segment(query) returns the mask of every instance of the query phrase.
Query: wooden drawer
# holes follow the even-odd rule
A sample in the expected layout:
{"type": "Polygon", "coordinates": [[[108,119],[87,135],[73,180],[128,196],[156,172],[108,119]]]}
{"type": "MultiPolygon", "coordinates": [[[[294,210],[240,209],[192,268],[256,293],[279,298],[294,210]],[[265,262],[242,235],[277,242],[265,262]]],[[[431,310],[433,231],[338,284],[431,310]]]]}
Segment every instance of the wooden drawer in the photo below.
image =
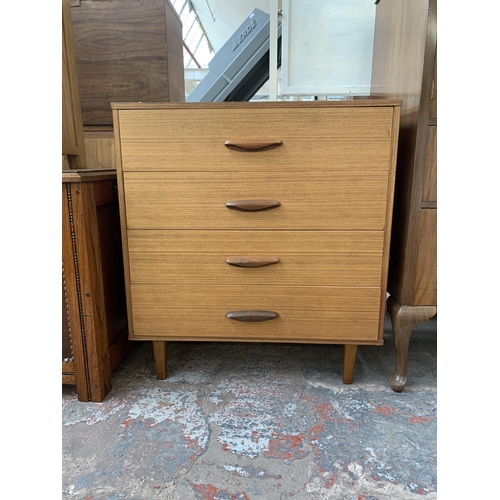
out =
{"type": "Polygon", "coordinates": [[[281,231],[254,231],[250,234],[244,231],[184,231],[180,230],[162,231],[133,230],[128,232],[128,237],[131,283],[201,284],[240,285],[244,284],[359,286],[381,286],[383,232],[281,231]],[[261,267],[246,268],[228,264],[226,260],[230,258],[236,259],[243,257],[278,258],[279,262],[261,267]]]}
{"type": "Polygon", "coordinates": [[[262,173],[257,176],[240,172],[124,172],[127,224],[128,229],[304,229],[367,230],[380,231],[385,229],[388,185],[388,173],[321,171],[304,171],[288,176],[275,172],[262,173]],[[277,209],[255,212],[243,212],[226,208],[226,202],[242,199],[273,199],[282,203],[277,209]]]}
{"type": "Polygon", "coordinates": [[[172,286],[156,284],[131,284],[131,291],[134,332],[134,338],[148,340],[215,340],[317,342],[377,343],[380,308],[380,288],[313,287],[259,286],[172,286]],[[279,313],[279,318],[268,321],[247,323],[228,319],[225,314],[235,310],[271,310],[279,313]]]}
{"type": "Polygon", "coordinates": [[[366,172],[389,170],[393,121],[393,107],[350,108],[294,107],[267,108],[253,102],[247,109],[186,107],[182,109],[170,108],[167,113],[162,110],[120,110],[121,163],[124,171],[197,171],[250,172],[254,171],[301,172],[305,169],[330,170],[354,170],[366,172]],[[250,138],[277,139],[284,141],[281,146],[270,151],[246,152],[235,151],[225,147],[225,140],[250,138]]]}

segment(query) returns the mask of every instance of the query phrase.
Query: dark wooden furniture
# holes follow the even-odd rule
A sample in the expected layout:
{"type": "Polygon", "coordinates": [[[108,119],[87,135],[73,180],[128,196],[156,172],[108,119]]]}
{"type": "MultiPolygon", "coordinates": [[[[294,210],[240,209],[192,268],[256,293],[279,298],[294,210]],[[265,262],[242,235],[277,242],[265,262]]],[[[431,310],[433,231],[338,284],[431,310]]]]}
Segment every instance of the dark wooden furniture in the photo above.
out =
{"type": "Polygon", "coordinates": [[[62,172],[62,254],[63,258],[62,293],[62,384],[76,384],[79,401],[102,401],[111,388],[111,372],[131,346],[127,336],[128,330],[119,215],[116,182],[116,171],[71,171],[62,172]]]}
{"type": "Polygon", "coordinates": [[[73,21],[74,41],[82,111],[84,141],[88,168],[105,169],[115,168],[111,102],[132,101],[136,102],[163,101],[183,102],[185,97],[182,24],[178,15],[169,0],[71,0],[71,16],[73,21]]]}
{"type": "Polygon", "coordinates": [[[112,125],[111,102],[134,101],[185,101],[182,24],[169,0],[77,0],[72,2],[71,15],[73,22],[74,44],[82,110],[83,125],[112,125]]]}
{"type": "Polygon", "coordinates": [[[87,168],[82,121],[79,90],[76,63],[74,51],[74,45],[72,24],[69,0],[63,0],[62,3],[62,156],[63,168],[87,168]]]}
{"type": "Polygon", "coordinates": [[[400,100],[351,100],[353,101],[204,103],[113,104],[117,168],[129,319],[130,339],[153,341],[157,375],[160,380],[167,375],[167,340],[324,343],[344,345],[343,383],[352,383],[358,344],[382,345],[400,100]]]}
{"type": "Polygon", "coordinates": [[[388,284],[388,310],[391,317],[396,350],[396,370],[389,380],[394,391],[403,391],[407,380],[407,363],[409,343],[412,330],[420,321],[427,321],[437,313],[437,164],[436,156],[437,140],[437,55],[436,0],[414,0],[408,3],[397,0],[382,0],[377,4],[372,74],[372,93],[383,97],[402,98],[400,133],[394,205],[394,213],[388,284]]]}

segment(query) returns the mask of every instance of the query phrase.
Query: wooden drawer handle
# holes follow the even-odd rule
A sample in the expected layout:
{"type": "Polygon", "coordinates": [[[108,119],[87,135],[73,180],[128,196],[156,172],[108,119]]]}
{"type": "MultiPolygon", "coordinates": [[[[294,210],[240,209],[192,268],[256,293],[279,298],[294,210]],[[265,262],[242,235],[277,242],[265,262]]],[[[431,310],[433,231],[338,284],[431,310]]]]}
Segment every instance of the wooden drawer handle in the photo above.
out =
{"type": "Polygon", "coordinates": [[[275,319],[279,317],[278,313],[273,311],[259,310],[244,310],[240,311],[231,311],[226,314],[227,318],[245,322],[257,322],[270,320],[275,319]]]}
{"type": "Polygon", "coordinates": [[[246,152],[250,152],[265,151],[277,148],[283,144],[283,141],[276,139],[243,139],[239,140],[225,140],[225,146],[230,149],[237,151],[246,152]]]}
{"type": "Polygon", "coordinates": [[[276,208],[282,205],[280,202],[275,200],[234,200],[226,203],[226,207],[230,209],[245,211],[255,211],[268,210],[276,208]]]}
{"type": "Polygon", "coordinates": [[[280,259],[276,257],[230,257],[226,259],[226,263],[230,265],[247,268],[253,268],[266,266],[279,263],[280,259]]]}

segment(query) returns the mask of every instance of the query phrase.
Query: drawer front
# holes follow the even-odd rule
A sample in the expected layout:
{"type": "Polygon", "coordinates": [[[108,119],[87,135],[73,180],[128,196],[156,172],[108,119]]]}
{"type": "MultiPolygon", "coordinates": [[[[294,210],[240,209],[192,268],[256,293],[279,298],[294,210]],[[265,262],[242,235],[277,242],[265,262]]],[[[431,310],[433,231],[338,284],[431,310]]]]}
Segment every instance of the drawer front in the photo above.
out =
{"type": "Polygon", "coordinates": [[[224,339],[265,341],[338,342],[376,342],[378,338],[381,288],[302,287],[268,286],[175,286],[148,284],[131,284],[131,292],[134,329],[134,338],[149,340],[215,340],[224,339]],[[238,321],[225,317],[229,311],[262,310],[278,312],[279,317],[268,321],[256,322],[238,321]]]}
{"type": "Polygon", "coordinates": [[[129,229],[299,229],[368,230],[380,231],[385,229],[388,183],[388,172],[369,173],[324,171],[307,171],[288,176],[275,172],[263,173],[255,176],[236,172],[219,173],[197,172],[124,172],[127,224],[129,229]],[[226,202],[247,199],[269,199],[279,201],[282,205],[275,209],[255,212],[243,212],[226,208],[226,202]]]}
{"type": "Polygon", "coordinates": [[[336,170],[381,171],[389,169],[393,113],[393,107],[353,108],[261,108],[256,106],[245,109],[201,109],[137,110],[120,110],[121,159],[123,171],[261,171],[269,169],[279,172],[300,172],[306,169],[336,170]],[[283,141],[280,147],[266,151],[240,152],[225,147],[226,140],[277,139],[283,141]]]}
{"type": "Polygon", "coordinates": [[[265,284],[283,285],[380,286],[382,265],[383,232],[282,231],[254,231],[250,234],[244,231],[184,231],[180,230],[162,231],[133,230],[128,232],[128,240],[131,282],[137,283],[248,285],[265,284]],[[228,258],[233,264],[227,263],[228,258]]]}

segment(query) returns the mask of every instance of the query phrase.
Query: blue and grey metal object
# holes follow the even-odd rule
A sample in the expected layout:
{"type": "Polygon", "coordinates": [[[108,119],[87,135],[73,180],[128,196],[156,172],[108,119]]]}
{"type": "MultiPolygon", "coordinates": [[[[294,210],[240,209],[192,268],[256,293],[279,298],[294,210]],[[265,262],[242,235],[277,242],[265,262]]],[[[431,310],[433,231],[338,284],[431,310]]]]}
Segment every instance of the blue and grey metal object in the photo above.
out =
{"type": "MultiPolygon", "coordinates": [[[[245,101],[250,100],[269,78],[270,15],[258,9],[254,9],[233,35],[216,54],[208,65],[209,72],[185,100],[189,102],[204,102],[245,101]]],[[[281,32],[281,23],[278,23],[278,54],[280,54],[281,32]]],[[[280,64],[280,57],[278,57],[278,67],[280,64]]]]}

